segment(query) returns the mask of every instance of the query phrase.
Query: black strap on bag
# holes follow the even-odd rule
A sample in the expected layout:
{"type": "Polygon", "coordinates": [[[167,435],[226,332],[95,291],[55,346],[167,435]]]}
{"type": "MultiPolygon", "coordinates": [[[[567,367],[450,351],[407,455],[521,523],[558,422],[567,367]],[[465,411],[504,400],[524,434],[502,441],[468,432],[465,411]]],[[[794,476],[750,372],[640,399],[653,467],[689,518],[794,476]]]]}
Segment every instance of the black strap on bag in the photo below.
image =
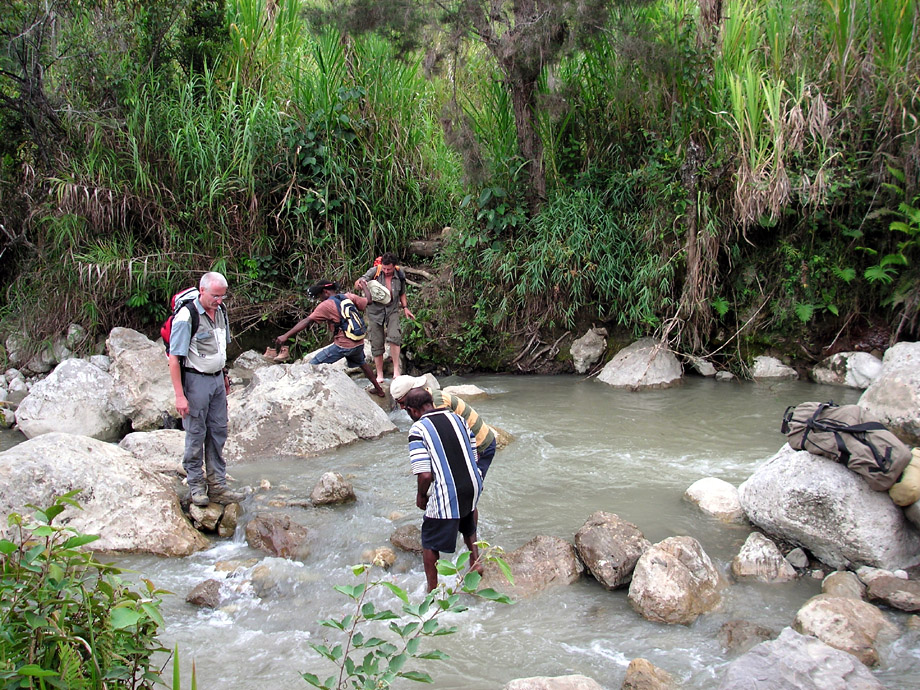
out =
{"type": "MultiPolygon", "coordinates": [[[[824,410],[836,406],[833,402],[820,404],[810,419],[805,422],[806,426],[802,441],[803,446],[812,430],[820,432],[833,434],[838,452],[838,462],[845,465],[849,464],[851,454],[844,441],[842,434],[848,434],[869,448],[876,463],[876,467],[868,470],[873,473],[886,473],[890,468],[892,463],[890,446],[883,455],[866,436],[866,432],[888,429],[880,422],[867,422],[855,425],[848,425],[832,420],[824,420],[818,419],[824,410]]],[[[786,431],[791,414],[788,407],[783,422],[783,431],[786,431]]]]}

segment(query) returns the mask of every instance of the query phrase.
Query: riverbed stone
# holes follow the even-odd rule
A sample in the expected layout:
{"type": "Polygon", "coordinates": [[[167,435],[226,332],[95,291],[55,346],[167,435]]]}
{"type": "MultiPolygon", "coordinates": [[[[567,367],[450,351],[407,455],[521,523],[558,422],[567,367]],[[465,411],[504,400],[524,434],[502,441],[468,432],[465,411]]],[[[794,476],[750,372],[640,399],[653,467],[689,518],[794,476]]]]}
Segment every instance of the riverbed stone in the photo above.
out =
{"type": "Polygon", "coordinates": [[[25,379],[20,377],[11,379],[7,386],[7,402],[13,406],[18,406],[29,394],[29,389],[25,379]]]}
{"type": "Polygon", "coordinates": [[[734,381],[736,377],[731,371],[722,370],[717,372],[715,376],[715,380],[721,382],[729,382],[734,381]]]}
{"type": "Polygon", "coordinates": [[[111,358],[107,355],[98,354],[89,356],[87,359],[90,363],[105,372],[109,372],[111,365],[111,358]]]}
{"type": "Polygon", "coordinates": [[[59,432],[83,435],[106,441],[118,440],[125,433],[128,419],[113,405],[114,389],[114,378],[82,359],[71,359],[62,363],[48,376],[34,385],[28,395],[17,407],[17,425],[27,438],[32,438],[52,432],[59,432]]]}
{"type": "Polygon", "coordinates": [[[809,635],[803,635],[788,627],[782,631],[777,639],[761,643],[729,664],[718,690],[788,690],[884,690],[884,687],[864,664],[850,654],[840,651],[809,635]]]}
{"type": "Polygon", "coordinates": [[[751,375],[755,380],[760,379],[797,379],[799,376],[795,369],[785,364],[775,357],[765,355],[755,357],[751,368],[751,375]]]}
{"type": "Polygon", "coordinates": [[[251,380],[255,371],[267,367],[272,366],[274,363],[265,359],[262,354],[254,350],[247,350],[239,355],[234,361],[229,370],[231,380],[238,379],[244,384],[248,384],[251,380]]]}
{"type": "Polygon", "coordinates": [[[777,454],[759,466],[749,478],[739,486],[739,496],[749,520],[767,534],[807,549],[823,562],[835,568],[862,565],[869,565],[891,569],[912,566],[920,561],[920,534],[909,525],[902,510],[893,504],[886,492],[873,492],[861,477],[829,459],[793,449],[786,443],[777,454]]]}
{"type": "Polygon", "coordinates": [[[582,336],[573,342],[570,351],[576,373],[582,374],[587,373],[601,358],[607,349],[607,330],[603,328],[591,328],[582,336]]]}
{"type": "Polygon", "coordinates": [[[448,386],[442,389],[443,393],[456,396],[466,401],[481,398],[485,398],[489,397],[489,393],[475,385],[471,384],[461,384],[448,386]]]}
{"type": "Polygon", "coordinates": [[[353,485],[339,473],[330,471],[323,474],[311,492],[310,499],[315,506],[340,504],[355,501],[356,497],[353,485]]]}
{"type": "Polygon", "coordinates": [[[708,378],[716,377],[717,372],[715,366],[708,360],[702,357],[691,355],[687,355],[686,358],[689,365],[698,375],[708,378]]]}
{"type": "Polygon", "coordinates": [[[363,552],[361,558],[362,562],[371,564],[388,570],[396,562],[396,554],[390,547],[379,547],[375,549],[370,549],[363,552]]]}
{"type": "Polygon", "coordinates": [[[893,638],[897,632],[897,627],[890,623],[876,606],[863,601],[851,598],[821,594],[811,598],[796,614],[792,627],[800,633],[814,636],[833,647],[851,654],[868,666],[878,665],[879,660],[877,644],[880,637],[893,638]]]}
{"type": "Polygon", "coordinates": [[[218,580],[212,578],[204,581],[195,586],[186,597],[186,602],[196,606],[214,609],[219,608],[221,599],[220,584],[218,580]]]}
{"type": "Polygon", "coordinates": [[[722,598],[720,591],[725,585],[724,580],[697,540],[688,536],[679,536],[666,539],[645,551],[636,564],[629,590],[628,599],[633,608],[646,619],[659,622],[690,625],[698,616],[715,609],[721,604],[722,598]]]}
{"type": "Polygon", "coordinates": [[[19,444],[0,454],[0,516],[12,512],[31,513],[26,504],[47,507],[55,497],[73,490],[82,491],[74,498],[83,506],[81,511],[68,506],[57,520],[85,534],[99,534],[100,539],[92,543],[92,549],[103,552],[147,553],[168,557],[187,556],[208,546],[208,540],[193,528],[182,512],[171,481],[146,467],[129,453],[115,445],[84,436],[60,433],[49,433],[19,444]]]}
{"type": "Polygon", "coordinates": [[[876,417],[902,440],[912,446],[920,446],[920,342],[900,342],[888,349],[883,356],[883,365],[881,373],[865,391],[860,398],[858,404],[876,417]]]}
{"type": "Polygon", "coordinates": [[[282,364],[255,370],[250,386],[229,396],[229,437],[224,451],[228,459],[238,461],[250,458],[281,455],[307,457],[362,439],[374,439],[397,429],[386,413],[370,399],[368,392],[356,384],[343,372],[323,365],[295,364],[282,364]]]}
{"type": "Polygon", "coordinates": [[[218,536],[222,538],[232,538],[235,532],[243,513],[240,503],[232,503],[225,506],[217,528],[218,536]]]}
{"type": "Polygon", "coordinates": [[[859,600],[863,600],[865,597],[866,587],[859,579],[856,574],[848,571],[835,571],[823,579],[822,584],[822,593],[832,596],[847,597],[859,600]]]}
{"type": "Polygon", "coordinates": [[[774,639],[778,636],[775,631],[767,627],[746,620],[734,619],[725,623],[721,626],[717,637],[721,646],[727,651],[734,654],[744,653],[763,641],[774,639]]]}
{"type": "Polygon", "coordinates": [[[577,552],[588,571],[603,587],[610,590],[626,585],[630,582],[633,570],[639,558],[651,545],[636,525],[623,520],[617,515],[603,511],[597,511],[591,515],[575,535],[574,541],[577,552]]]}
{"type": "Polygon", "coordinates": [[[867,352],[839,352],[828,357],[823,360],[811,370],[810,375],[815,382],[823,384],[843,386],[865,390],[881,373],[883,364],[881,359],[867,352]]]}
{"type": "Polygon", "coordinates": [[[883,575],[871,580],[867,588],[867,595],[870,601],[875,601],[883,603],[889,607],[908,612],[920,612],[920,581],[914,580],[907,580],[890,575],[883,575]]]}
{"type": "Polygon", "coordinates": [[[271,555],[291,559],[302,560],[307,557],[309,551],[306,542],[308,532],[305,527],[291,520],[289,516],[283,515],[258,514],[252,518],[246,526],[245,533],[247,542],[251,548],[263,551],[271,555]]]}
{"type": "Polygon", "coordinates": [[[129,433],[117,444],[144,463],[147,468],[153,471],[173,476],[180,476],[184,477],[186,473],[182,464],[185,445],[185,432],[177,429],[161,429],[153,431],[129,433]]]}
{"type": "Polygon", "coordinates": [[[113,405],[131,420],[133,431],[149,431],[161,428],[164,412],[176,417],[175,393],[171,382],[165,348],[161,342],[154,342],[141,333],[129,328],[116,327],[111,330],[106,341],[107,350],[111,360],[109,370],[115,381],[113,405]]]}
{"type": "Polygon", "coordinates": [[[737,488],[724,480],[714,477],[708,477],[695,481],[684,494],[684,499],[699,507],[701,511],[724,522],[741,524],[747,522],[746,517],[739,498],[737,488]]]}
{"type": "Polygon", "coordinates": [[[672,690],[677,687],[674,677],[666,671],[657,667],[644,658],[635,658],[630,661],[620,690],[672,690]]]}
{"type": "Polygon", "coordinates": [[[731,562],[731,572],[738,579],[749,579],[769,583],[787,582],[797,579],[796,569],[784,558],[781,551],[774,542],[759,532],[752,532],[746,540],[740,551],[731,562]]]}
{"type": "Polygon", "coordinates": [[[666,388],[680,383],[683,373],[681,363],[665,343],[652,338],[643,338],[621,350],[604,366],[596,379],[614,387],[636,390],[646,388],[666,388]]]}
{"type": "Polygon", "coordinates": [[[563,676],[551,677],[543,676],[515,679],[503,686],[503,690],[603,690],[602,686],[589,677],[577,674],[563,676]]]}
{"type": "Polygon", "coordinates": [[[535,537],[517,549],[502,556],[512,571],[514,582],[513,586],[506,580],[497,565],[490,563],[486,564],[482,587],[490,587],[517,599],[532,596],[552,586],[571,584],[581,578],[585,569],[578,558],[574,546],[566,540],[556,537],[542,535],[535,537]]]}
{"type": "Polygon", "coordinates": [[[216,503],[210,503],[205,506],[198,506],[193,504],[189,506],[189,514],[193,524],[197,529],[207,532],[216,532],[218,524],[220,521],[224,511],[224,506],[216,503]]]}
{"type": "Polygon", "coordinates": [[[418,524],[407,524],[401,526],[394,531],[390,538],[391,543],[398,548],[404,551],[419,554],[423,552],[421,541],[421,532],[418,524]]]}
{"type": "Polygon", "coordinates": [[[799,547],[795,547],[785,554],[786,560],[798,570],[803,570],[808,567],[810,560],[803,548],[799,547]]]}

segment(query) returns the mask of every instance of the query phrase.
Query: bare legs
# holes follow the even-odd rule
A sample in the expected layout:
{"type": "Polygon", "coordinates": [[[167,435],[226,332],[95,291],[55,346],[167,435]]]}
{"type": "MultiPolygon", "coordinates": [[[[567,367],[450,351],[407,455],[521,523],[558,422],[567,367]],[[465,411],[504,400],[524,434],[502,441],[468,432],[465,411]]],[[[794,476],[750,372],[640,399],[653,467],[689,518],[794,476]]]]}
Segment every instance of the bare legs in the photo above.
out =
{"type": "MultiPolygon", "coordinates": [[[[437,561],[440,557],[440,552],[427,548],[423,550],[423,561],[427,584],[427,587],[429,592],[437,588],[438,584],[438,574],[436,566],[437,561]]],[[[469,535],[463,535],[464,541],[471,555],[470,560],[470,569],[482,575],[484,571],[483,565],[480,561],[478,547],[475,545],[477,540],[475,531],[469,535]]]]}
{"type": "Polygon", "coordinates": [[[375,376],[374,371],[369,364],[365,362],[360,366],[365,375],[372,383],[374,387],[374,393],[380,397],[385,397],[385,393],[380,384],[375,376]]]}
{"type": "MultiPolygon", "coordinates": [[[[401,357],[401,346],[393,343],[389,343],[390,352],[393,369],[393,379],[401,374],[400,355],[401,357]]],[[[384,355],[374,355],[374,364],[377,375],[377,381],[382,382],[384,378],[384,355]]]]}

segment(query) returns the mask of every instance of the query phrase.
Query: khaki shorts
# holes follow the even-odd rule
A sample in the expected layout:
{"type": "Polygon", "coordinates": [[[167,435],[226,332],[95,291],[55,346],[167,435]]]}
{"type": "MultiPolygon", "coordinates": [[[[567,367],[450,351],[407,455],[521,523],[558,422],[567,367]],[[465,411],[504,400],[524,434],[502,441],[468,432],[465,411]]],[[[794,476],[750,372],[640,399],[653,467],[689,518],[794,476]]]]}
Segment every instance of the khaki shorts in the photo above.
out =
{"type": "Polygon", "coordinates": [[[376,357],[384,354],[384,342],[399,346],[402,346],[402,340],[400,324],[399,309],[390,314],[385,320],[385,325],[380,325],[375,323],[369,319],[367,320],[368,334],[372,348],[372,355],[376,357]]]}

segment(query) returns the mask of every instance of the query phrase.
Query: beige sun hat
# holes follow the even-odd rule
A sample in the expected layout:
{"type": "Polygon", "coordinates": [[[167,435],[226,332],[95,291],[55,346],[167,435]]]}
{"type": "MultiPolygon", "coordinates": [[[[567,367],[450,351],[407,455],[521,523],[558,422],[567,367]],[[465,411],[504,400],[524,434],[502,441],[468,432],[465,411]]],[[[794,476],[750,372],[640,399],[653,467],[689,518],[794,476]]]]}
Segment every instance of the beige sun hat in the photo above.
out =
{"type": "Polygon", "coordinates": [[[401,375],[394,378],[390,386],[390,393],[393,399],[397,401],[400,400],[408,394],[410,390],[426,386],[428,382],[427,376],[422,376],[414,377],[406,375],[401,375]]]}
{"type": "Polygon", "coordinates": [[[389,304],[392,298],[390,290],[377,280],[368,280],[367,285],[371,299],[374,302],[384,304],[384,305],[389,304]]]}

